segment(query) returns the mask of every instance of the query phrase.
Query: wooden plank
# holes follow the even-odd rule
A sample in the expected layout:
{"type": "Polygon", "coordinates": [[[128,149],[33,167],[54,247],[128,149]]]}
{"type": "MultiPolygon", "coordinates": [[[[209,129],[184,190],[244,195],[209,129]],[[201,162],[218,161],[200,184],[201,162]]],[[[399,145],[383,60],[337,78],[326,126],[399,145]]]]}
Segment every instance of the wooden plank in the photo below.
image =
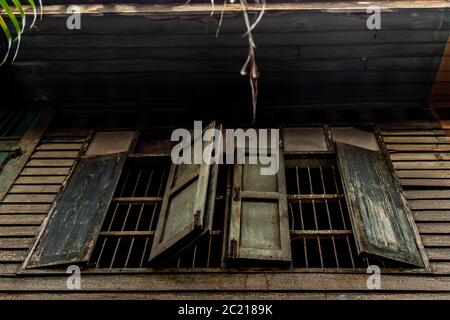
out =
{"type": "Polygon", "coordinates": [[[15,274],[19,269],[21,264],[17,263],[0,263],[0,275],[7,274],[15,274]]]}
{"type": "Polygon", "coordinates": [[[433,161],[443,161],[450,160],[450,154],[448,153],[392,153],[388,156],[395,162],[396,161],[424,161],[428,160],[433,161]]]}
{"type": "Polygon", "coordinates": [[[437,261],[450,260],[450,248],[427,248],[426,250],[430,261],[437,261]]]}
{"type": "Polygon", "coordinates": [[[429,223],[417,222],[416,224],[420,234],[450,234],[450,223],[446,222],[436,223],[429,223]]]}
{"type": "Polygon", "coordinates": [[[56,129],[52,129],[48,131],[44,137],[44,139],[53,138],[53,137],[60,138],[84,137],[87,137],[89,133],[89,129],[83,128],[58,128],[56,129]]]}
{"type": "Polygon", "coordinates": [[[62,184],[67,176],[19,176],[19,177],[15,182],[15,184],[33,184],[37,185],[54,184],[62,184]]]}
{"type": "Polygon", "coordinates": [[[55,150],[73,150],[77,151],[80,150],[83,144],[81,143],[47,143],[39,145],[36,149],[36,150],[40,151],[55,150]]]}
{"type": "Polygon", "coordinates": [[[54,167],[50,168],[44,167],[25,167],[21,173],[21,176],[36,176],[57,175],[68,175],[70,171],[71,168],[67,167],[54,167]]]}
{"type": "Polygon", "coordinates": [[[41,224],[44,220],[46,216],[46,214],[0,214],[0,225],[35,225],[40,226],[41,224]]]}
{"type": "Polygon", "coordinates": [[[421,236],[424,246],[427,247],[450,247],[450,235],[423,235],[421,236]]]}
{"type": "Polygon", "coordinates": [[[428,169],[432,170],[437,169],[450,169],[450,161],[423,161],[419,162],[415,161],[395,161],[394,163],[393,161],[394,168],[399,170],[404,169],[428,169]]]}
{"type": "Polygon", "coordinates": [[[11,194],[6,194],[8,195],[4,198],[3,203],[53,203],[56,197],[56,195],[49,195],[45,194],[43,195],[27,194],[23,195],[11,194]]]}
{"type": "Polygon", "coordinates": [[[450,199],[450,190],[404,190],[404,193],[407,199],[411,200],[414,199],[450,199]]]}
{"type": "Polygon", "coordinates": [[[450,272],[450,262],[437,262],[435,261],[430,263],[431,271],[432,269],[434,273],[449,274],[450,272]]]}
{"type": "Polygon", "coordinates": [[[401,184],[404,186],[417,186],[421,187],[425,186],[442,187],[450,187],[450,180],[446,179],[399,179],[401,184]]]}
{"type": "Polygon", "coordinates": [[[383,137],[383,139],[386,143],[419,144],[450,144],[450,137],[444,136],[440,137],[432,136],[425,137],[415,136],[402,136],[398,137],[383,137]]]}
{"type": "Polygon", "coordinates": [[[396,170],[396,173],[399,178],[421,178],[440,179],[446,179],[450,178],[450,171],[448,170],[396,170]]]}
{"type": "Polygon", "coordinates": [[[27,163],[26,167],[72,167],[75,162],[74,160],[66,159],[57,159],[39,160],[33,159],[27,163]]]}
{"type": "Polygon", "coordinates": [[[34,152],[30,159],[75,159],[78,155],[79,151],[36,151],[38,152],[34,152]]]}
{"type": "MultiPolygon", "coordinates": [[[[190,292],[215,292],[257,291],[261,292],[280,291],[315,291],[357,291],[361,292],[370,291],[367,287],[367,274],[294,273],[290,272],[278,273],[263,273],[193,274],[178,274],[166,273],[114,275],[93,275],[83,274],[83,292],[102,292],[113,291],[117,293],[122,292],[164,291],[168,292],[179,291],[190,292]],[[202,286],[197,285],[202,282],[202,286]]],[[[384,292],[408,292],[413,293],[417,291],[428,292],[450,292],[450,279],[446,276],[383,274],[382,288],[384,292]]],[[[5,278],[1,280],[2,291],[15,292],[40,291],[51,292],[69,292],[66,285],[67,273],[59,276],[34,277],[32,282],[28,277],[5,278]]]]}
{"type": "Polygon", "coordinates": [[[0,250],[0,263],[5,262],[23,262],[26,257],[28,251],[26,250],[0,250]]]}
{"type": "Polygon", "coordinates": [[[29,249],[35,240],[32,238],[0,238],[0,249],[29,249]]]}
{"type": "Polygon", "coordinates": [[[60,183],[56,185],[13,185],[11,189],[9,190],[8,194],[19,194],[23,193],[30,194],[57,194],[61,187],[60,183]]]}
{"type": "Polygon", "coordinates": [[[44,134],[55,115],[55,110],[48,108],[44,108],[36,118],[31,126],[27,131],[18,144],[22,151],[22,155],[21,156],[10,160],[3,170],[0,176],[0,201],[2,201],[8,191],[18,176],[25,164],[33,153],[36,146],[41,138],[44,134]]]}
{"type": "Polygon", "coordinates": [[[431,222],[446,221],[450,221],[450,210],[426,210],[424,211],[415,211],[413,212],[414,220],[417,222],[431,222]]]}
{"type": "Polygon", "coordinates": [[[3,213],[47,213],[50,209],[51,205],[49,204],[0,204],[0,214],[3,213]]]}
{"type": "Polygon", "coordinates": [[[0,237],[21,237],[23,236],[32,237],[36,236],[37,232],[38,232],[39,228],[38,226],[0,226],[0,237]]]}
{"type": "Polygon", "coordinates": [[[450,145],[432,144],[420,144],[416,145],[412,144],[411,145],[407,144],[386,144],[387,149],[391,151],[409,151],[407,152],[416,151],[426,151],[430,152],[443,151],[447,152],[450,151],[450,145]]]}
{"type": "Polygon", "coordinates": [[[434,210],[446,210],[444,209],[450,210],[450,200],[438,199],[434,199],[430,200],[428,199],[426,200],[412,200],[408,201],[409,205],[412,210],[429,210],[427,209],[434,210]]]}
{"type": "Polygon", "coordinates": [[[380,132],[383,136],[383,140],[389,136],[420,136],[418,137],[427,136],[445,136],[445,131],[443,130],[435,129],[432,129],[428,130],[380,130],[380,132]]]}

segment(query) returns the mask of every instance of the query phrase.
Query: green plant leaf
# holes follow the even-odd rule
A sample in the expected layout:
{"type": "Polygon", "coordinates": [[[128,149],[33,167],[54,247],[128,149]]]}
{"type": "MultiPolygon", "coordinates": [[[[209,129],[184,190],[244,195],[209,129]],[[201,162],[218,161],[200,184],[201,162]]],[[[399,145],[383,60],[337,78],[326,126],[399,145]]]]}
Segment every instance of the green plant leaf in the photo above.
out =
{"type": "Polygon", "coordinates": [[[26,17],[25,13],[21,4],[18,0],[11,0],[12,2],[15,6],[19,12],[20,16],[21,16],[22,24],[21,33],[23,33],[25,29],[26,23],[26,17]]]}
{"type": "Polygon", "coordinates": [[[0,27],[5,35],[7,40],[8,45],[7,46],[7,51],[3,59],[0,63],[0,67],[1,66],[7,61],[11,47],[12,43],[12,37],[7,25],[5,21],[1,15],[0,16],[0,27]]]}
{"type": "Polygon", "coordinates": [[[32,0],[27,0],[31,7],[32,7],[33,11],[33,20],[31,24],[30,25],[30,29],[32,29],[36,21],[37,15],[37,9],[34,1],[32,0]]]}
{"type": "Polygon", "coordinates": [[[20,25],[13,13],[10,7],[6,1],[7,0],[0,0],[0,5],[6,12],[15,29],[16,33],[16,37],[14,40],[18,39],[19,41],[21,34],[21,30],[20,25]]]}

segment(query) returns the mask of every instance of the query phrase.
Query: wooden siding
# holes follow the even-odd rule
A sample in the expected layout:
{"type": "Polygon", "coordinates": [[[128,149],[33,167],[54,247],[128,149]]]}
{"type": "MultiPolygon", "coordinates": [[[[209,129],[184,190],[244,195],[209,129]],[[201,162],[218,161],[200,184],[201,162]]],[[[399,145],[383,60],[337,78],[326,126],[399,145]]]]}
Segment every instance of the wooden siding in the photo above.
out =
{"type": "Polygon", "coordinates": [[[70,132],[66,131],[49,130],[40,142],[16,180],[0,204],[0,275],[16,273],[25,259],[28,252],[32,245],[42,223],[46,217],[57,194],[68,174],[87,136],[87,130],[82,130],[70,132]]]}
{"type": "MultiPolygon", "coordinates": [[[[46,17],[38,23],[35,30],[24,34],[21,51],[13,68],[17,89],[23,88],[20,98],[30,104],[52,102],[69,109],[87,108],[96,109],[123,107],[170,111],[170,115],[179,115],[188,110],[201,114],[214,112],[221,115],[242,117],[251,115],[251,101],[247,78],[238,74],[246,57],[247,43],[241,36],[245,29],[242,17],[234,5],[227,8],[219,37],[215,35],[220,14],[210,17],[210,5],[171,7],[146,5],[128,6],[82,6],[82,29],[73,31],[66,28],[65,6],[46,6],[46,17]]],[[[380,105],[415,107],[425,105],[435,80],[450,30],[449,3],[441,1],[389,1],[379,5],[390,9],[382,13],[382,30],[366,30],[366,5],[353,2],[337,4],[335,10],[324,10],[329,4],[300,3],[269,8],[255,32],[257,62],[262,75],[259,84],[259,110],[278,111],[282,107],[303,107],[331,104],[335,107],[343,106],[380,105]]],[[[443,97],[448,93],[449,71],[445,69],[440,73],[439,86],[443,97]]]]}
{"type": "MultiPolygon", "coordinates": [[[[0,206],[0,257],[1,261],[0,288],[0,298],[5,299],[100,299],[163,299],[193,299],[197,298],[210,299],[226,298],[231,299],[256,299],[260,298],[289,299],[450,299],[450,188],[444,188],[448,179],[445,175],[432,178],[424,177],[422,172],[429,172],[432,177],[434,171],[446,166],[450,158],[447,151],[436,151],[434,147],[439,140],[439,145],[445,145],[448,139],[438,123],[411,123],[403,127],[380,125],[380,131],[398,176],[406,171],[413,172],[400,179],[431,265],[432,272],[417,270],[385,270],[382,274],[382,290],[367,290],[366,283],[368,275],[358,270],[345,273],[330,269],[319,272],[315,270],[296,270],[276,273],[254,270],[247,272],[215,269],[203,271],[177,273],[148,271],[143,273],[133,270],[125,272],[93,270],[82,274],[81,290],[70,291],[66,289],[67,275],[64,270],[45,270],[13,275],[23,262],[37,232],[61,184],[23,184],[17,180],[0,206]],[[28,193],[29,197],[23,197],[23,193],[28,193]],[[415,171],[421,172],[417,178],[415,171]]],[[[87,130],[49,131],[23,171],[35,167],[36,160],[57,161],[73,161],[57,168],[65,168],[73,162],[79,149],[64,150],[56,149],[48,150],[47,145],[57,143],[80,145],[86,138],[87,130]]]]}
{"type": "Polygon", "coordinates": [[[403,187],[409,205],[430,261],[431,268],[434,272],[445,273],[450,273],[450,177],[448,173],[449,163],[450,139],[441,128],[439,122],[425,126],[413,125],[405,128],[399,127],[382,128],[381,132],[393,165],[403,187]]]}

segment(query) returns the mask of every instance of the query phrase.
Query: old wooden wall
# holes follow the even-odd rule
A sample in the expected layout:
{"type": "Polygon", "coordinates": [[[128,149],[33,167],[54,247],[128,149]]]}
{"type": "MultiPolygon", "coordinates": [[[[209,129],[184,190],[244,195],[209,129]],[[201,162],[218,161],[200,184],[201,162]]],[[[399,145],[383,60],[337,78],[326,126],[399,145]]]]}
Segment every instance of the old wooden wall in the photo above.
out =
{"type": "MultiPolygon", "coordinates": [[[[13,70],[18,98],[27,104],[48,104],[59,107],[76,109],[82,107],[107,111],[114,108],[143,109],[165,112],[172,117],[183,115],[187,109],[194,118],[212,114],[223,117],[249,118],[251,113],[251,99],[248,79],[239,74],[247,53],[247,41],[242,35],[245,30],[242,15],[231,7],[226,12],[219,36],[215,36],[218,25],[219,12],[210,17],[210,5],[187,6],[191,11],[146,5],[134,6],[84,6],[81,18],[81,30],[67,30],[65,6],[47,6],[45,16],[32,31],[24,35],[21,50],[13,70]]],[[[443,1],[419,1],[424,8],[406,8],[407,1],[395,1],[387,3],[403,4],[385,9],[381,16],[381,30],[368,30],[366,26],[366,7],[350,2],[329,9],[320,3],[312,4],[301,10],[290,10],[287,5],[279,9],[268,10],[255,31],[257,61],[261,75],[259,86],[259,115],[310,107],[348,107],[361,108],[379,106],[418,108],[425,106],[436,76],[450,31],[450,14],[443,1]]],[[[445,95],[449,92],[449,70],[440,70],[440,94],[445,95]]]]}
{"type": "Polygon", "coordinates": [[[23,262],[34,241],[40,226],[46,217],[57,194],[68,174],[87,136],[87,130],[75,131],[49,130],[38,145],[18,177],[0,204],[0,275],[15,273],[23,262]]]}

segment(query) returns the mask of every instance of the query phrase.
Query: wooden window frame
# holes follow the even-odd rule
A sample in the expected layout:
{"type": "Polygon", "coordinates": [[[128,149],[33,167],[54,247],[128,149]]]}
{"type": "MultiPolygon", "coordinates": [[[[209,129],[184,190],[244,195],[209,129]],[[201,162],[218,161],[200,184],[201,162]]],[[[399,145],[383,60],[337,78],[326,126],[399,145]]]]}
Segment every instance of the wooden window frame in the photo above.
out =
{"type": "MultiPolygon", "coordinates": [[[[135,273],[150,274],[159,273],[163,274],[196,273],[241,273],[270,272],[275,274],[316,273],[347,274],[366,274],[367,268],[298,268],[269,270],[265,267],[257,268],[245,268],[225,267],[223,266],[219,268],[198,268],[194,269],[188,268],[182,269],[162,268],[138,268],[118,269],[96,268],[87,268],[82,273],[91,274],[103,274],[107,275],[120,274],[131,274],[135,273]]],[[[421,268],[406,269],[390,268],[383,269],[383,273],[388,274],[434,274],[430,266],[428,257],[418,231],[411,212],[410,212],[407,217],[411,222],[415,236],[425,267],[421,268]]],[[[382,152],[394,177],[397,187],[398,192],[404,197],[404,193],[394,169],[386,147],[382,138],[379,126],[377,124],[362,122],[354,122],[341,125],[333,125],[333,127],[350,126],[356,127],[361,126],[372,129],[382,152]]],[[[335,150],[331,134],[330,126],[326,124],[317,123],[315,124],[301,125],[296,127],[302,127],[323,126],[326,134],[326,140],[330,147],[330,151],[316,152],[304,152],[306,151],[284,154],[306,155],[304,156],[313,155],[335,154],[335,150]]],[[[67,269],[56,269],[41,268],[37,269],[20,269],[16,274],[34,274],[38,275],[65,274],[67,269]]],[[[160,153],[130,153],[127,158],[138,158],[167,156],[170,154],[160,153]]],[[[224,245],[223,254],[226,254],[227,235],[228,231],[228,225],[224,224],[224,236],[223,243],[224,245]]],[[[133,128],[125,127],[127,128],[113,129],[103,128],[98,131],[102,131],[133,130],[133,128]]],[[[227,199],[231,196],[230,176],[227,185],[227,199]]],[[[229,217],[229,208],[226,212],[226,221],[229,217]]],[[[136,129],[138,137],[141,131],[136,129]]],[[[282,126],[279,128],[288,127],[293,126],[282,126]]],[[[232,174],[231,169],[229,174],[232,174]]]]}

